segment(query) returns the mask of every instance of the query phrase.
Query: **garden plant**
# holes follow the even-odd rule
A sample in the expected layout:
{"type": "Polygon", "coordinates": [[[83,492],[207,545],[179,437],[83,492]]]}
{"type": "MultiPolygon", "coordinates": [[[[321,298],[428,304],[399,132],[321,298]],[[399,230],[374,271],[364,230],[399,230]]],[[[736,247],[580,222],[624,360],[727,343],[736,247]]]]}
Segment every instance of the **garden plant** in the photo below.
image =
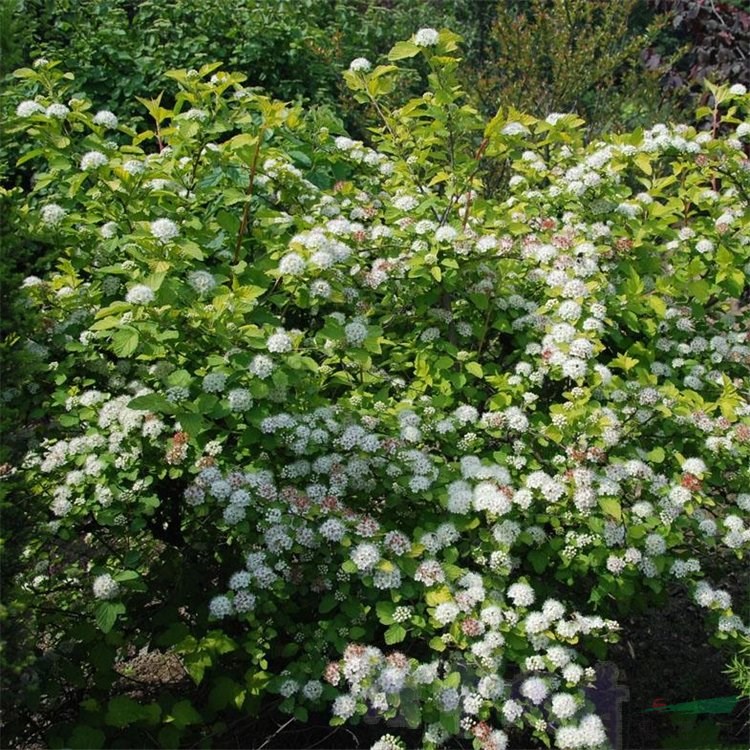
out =
{"type": "Polygon", "coordinates": [[[150,124],[136,130],[81,96],[61,63],[43,59],[16,72],[14,132],[29,182],[3,192],[12,232],[53,259],[51,271],[24,279],[20,293],[30,324],[5,349],[21,376],[4,390],[6,434],[29,448],[3,466],[4,524],[13,523],[18,558],[5,563],[5,731],[23,740],[34,726],[52,747],[208,747],[235,713],[257,714],[271,703],[303,723],[310,713],[329,713],[332,725],[357,724],[368,714],[400,719],[410,730],[386,727],[374,750],[395,750],[419,731],[419,747],[438,748],[460,738],[483,750],[536,746],[601,750],[613,743],[584,693],[609,645],[622,637],[621,617],[662,601],[666,587],[679,584],[705,612],[706,635],[718,648],[748,641],[748,617],[722,586],[722,570],[750,546],[750,323],[746,292],[750,277],[750,99],[743,85],[711,86],[695,125],[663,124],[586,142],[584,122],[572,113],[536,118],[506,106],[487,122],[459,86],[460,37],[427,27],[392,48],[384,65],[355,58],[344,77],[355,101],[377,122],[369,145],[345,135],[335,116],[271,99],[215,65],[170,71],[175,98],[140,98],[150,124]],[[128,681],[128,660],[154,651],[176,656],[199,689],[182,693],[128,681]],[[425,93],[395,105],[403,73],[415,62],[428,75],[425,93]]]}

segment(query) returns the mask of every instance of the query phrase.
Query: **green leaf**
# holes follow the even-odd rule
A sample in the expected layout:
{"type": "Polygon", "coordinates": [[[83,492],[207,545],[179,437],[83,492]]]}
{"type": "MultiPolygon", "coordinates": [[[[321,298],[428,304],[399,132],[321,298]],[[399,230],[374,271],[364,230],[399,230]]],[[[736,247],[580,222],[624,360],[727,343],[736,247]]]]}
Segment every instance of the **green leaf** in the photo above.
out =
{"type": "Polygon", "coordinates": [[[105,723],[121,729],[144,718],[145,713],[143,707],[130,697],[124,696],[118,696],[111,699],[108,704],[107,712],[105,718],[105,723]]]}
{"type": "Polygon", "coordinates": [[[68,742],[68,747],[72,750],[92,750],[104,747],[106,735],[100,730],[89,726],[81,725],[77,725],[68,742]]]}
{"type": "Polygon", "coordinates": [[[451,735],[459,734],[460,729],[459,716],[457,712],[453,712],[449,713],[442,713],[440,716],[440,723],[445,730],[451,735]]]}
{"type": "Polygon", "coordinates": [[[138,572],[133,570],[125,570],[120,572],[113,576],[114,580],[118,582],[126,582],[126,581],[138,579],[140,576],[138,572]]]}
{"type": "Polygon", "coordinates": [[[650,295],[646,297],[646,302],[656,313],[662,319],[666,314],[667,310],[667,306],[664,300],[660,297],[654,295],[650,295]]]}
{"type": "Polygon", "coordinates": [[[638,365],[639,361],[636,359],[623,354],[611,360],[609,364],[610,366],[627,371],[638,365]]]}
{"type": "Polygon", "coordinates": [[[174,406],[163,396],[156,393],[152,393],[133,398],[128,404],[128,408],[135,410],[159,413],[174,413],[174,406]]]}
{"type": "Polygon", "coordinates": [[[526,555],[531,563],[533,568],[537,574],[541,574],[547,567],[549,562],[549,556],[546,551],[539,549],[533,549],[526,555]]]}
{"type": "Polygon", "coordinates": [[[621,521],[622,517],[622,511],[619,499],[604,497],[599,499],[599,505],[606,515],[613,517],[616,521],[621,521]]]}
{"type": "Polygon", "coordinates": [[[120,602],[115,602],[103,601],[97,606],[95,616],[98,627],[105,633],[109,633],[114,625],[119,615],[126,611],[125,606],[120,602]]]}
{"type": "Polygon", "coordinates": [[[644,153],[639,153],[634,160],[638,167],[647,175],[651,175],[652,173],[651,158],[648,154],[644,153]]]}
{"type": "Polygon", "coordinates": [[[407,633],[406,629],[402,625],[395,623],[385,631],[384,637],[386,644],[391,645],[402,642],[405,638],[407,633]]]}
{"type": "Polygon", "coordinates": [[[444,641],[440,637],[436,636],[429,641],[429,645],[431,649],[440,652],[444,651],[447,647],[444,641]]]}
{"type": "Polygon", "coordinates": [[[184,240],[179,243],[179,248],[182,255],[197,260],[203,260],[204,256],[200,246],[193,242],[184,240]]]}
{"type": "Polygon", "coordinates": [[[649,460],[655,463],[662,463],[666,456],[664,449],[660,446],[658,446],[645,455],[649,460]]]}
{"type": "Polygon", "coordinates": [[[321,614],[325,614],[331,611],[336,608],[337,604],[337,600],[333,594],[326,594],[321,601],[319,607],[319,611],[321,614]]]}
{"type": "Polygon", "coordinates": [[[394,61],[413,57],[420,53],[420,47],[410,41],[402,41],[395,44],[388,54],[388,60],[394,61]]]}
{"type": "Polygon", "coordinates": [[[451,601],[452,597],[450,590],[445,585],[443,587],[429,591],[425,595],[425,601],[430,606],[436,606],[445,602],[451,601]]]}
{"type": "Polygon", "coordinates": [[[137,349],[139,342],[139,333],[135,328],[128,326],[124,326],[115,332],[111,339],[111,347],[113,352],[119,357],[126,358],[133,354],[137,349]]]}
{"type": "Polygon", "coordinates": [[[478,378],[483,378],[484,375],[482,365],[477,362],[467,362],[466,365],[466,371],[478,378]]]}
{"type": "Polygon", "coordinates": [[[201,716],[195,709],[189,700],[183,700],[176,703],[169,714],[165,718],[165,722],[173,722],[175,727],[182,729],[189,725],[202,723],[203,720],[201,716]]]}
{"type": "Polygon", "coordinates": [[[174,725],[168,725],[160,728],[158,735],[159,746],[168,750],[177,750],[180,746],[180,742],[182,734],[174,725]]]}
{"type": "Polygon", "coordinates": [[[393,616],[396,606],[393,602],[387,601],[379,601],[376,606],[376,612],[379,620],[382,624],[389,625],[393,624],[393,616]]]}

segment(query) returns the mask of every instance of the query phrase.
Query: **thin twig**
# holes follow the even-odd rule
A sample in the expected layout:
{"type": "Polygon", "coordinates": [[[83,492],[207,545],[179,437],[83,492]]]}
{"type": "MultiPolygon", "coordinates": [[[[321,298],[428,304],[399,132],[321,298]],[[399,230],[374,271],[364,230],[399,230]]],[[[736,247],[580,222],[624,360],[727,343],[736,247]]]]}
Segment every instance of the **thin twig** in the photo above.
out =
{"type": "Polygon", "coordinates": [[[247,229],[249,219],[250,207],[254,190],[254,181],[260,149],[262,143],[265,130],[265,126],[262,126],[258,133],[258,141],[254,153],[249,176],[249,184],[246,193],[246,202],[243,211],[241,224],[238,232],[233,260],[235,266],[239,261],[239,256],[243,237],[247,229]]]}
{"type": "Polygon", "coordinates": [[[267,737],[263,744],[259,746],[257,750],[261,750],[268,745],[268,744],[272,739],[283,731],[289,724],[293,723],[296,719],[293,717],[286,722],[278,728],[274,734],[267,737]]]}

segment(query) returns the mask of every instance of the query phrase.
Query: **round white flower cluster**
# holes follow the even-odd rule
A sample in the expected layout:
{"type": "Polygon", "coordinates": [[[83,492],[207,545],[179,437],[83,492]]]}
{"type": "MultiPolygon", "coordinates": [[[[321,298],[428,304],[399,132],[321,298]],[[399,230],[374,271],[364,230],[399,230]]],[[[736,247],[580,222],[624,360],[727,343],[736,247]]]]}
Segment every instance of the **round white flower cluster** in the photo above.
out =
{"type": "Polygon", "coordinates": [[[290,336],[282,329],[276,329],[278,330],[267,339],[267,348],[270,353],[285,353],[291,351],[292,347],[292,341],[290,336]]]}
{"type": "Polygon", "coordinates": [[[265,355],[256,355],[252,360],[248,368],[251,373],[262,380],[268,378],[272,373],[274,369],[273,360],[265,355]]]}
{"type": "Polygon", "coordinates": [[[126,295],[126,302],[135,305],[148,305],[155,301],[155,292],[149,287],[141,283],[130,288],[126,295]]]}
{"type": "Polygon", "coordinates": [[[166,218],[162,218],[151,222],[150,229],[152,236],[161,242],[166,243],[178,236],[179,232],[178,226],[171,220],[166,218]]]}
{"type": "Polygon", "coordinates": [[[204,270],[198,270],[188,273],[188,284],[200,295],[206,294],[212,290],[216,285],[216,280],[212,274],[204,270]]]}
{"type": "Polygon", "coordinates": [[[349,71],[356,72],[366,73],[370,71],[372,66],[369,60],[363,57],[352,59],[349,67],[349,71]]]}
{"type": "Polygon", "coordinates": [[[120,589],[119,585],[110,574],[106,573],[96,577],[93,583],[93,594],[97,599],[108,600],[114,599],[118,596],[120,589]]]}
{"type": "Polygon", "coordinates": [[[95,115],[92,122],[96,125],[102,126],[107,129],[116,129],[118,126],[118,119],[111,111],[105,110],[100,110],[95,115]]]}
{"type": "Polygon", "coordinates": [[[43,207],[41,211],[41,218],[44,223],[50,226],[55,226],[59,224],[66,215],[66,210],[57,204],[51,203],[43,207]]]}
{"type": "Polygon", "coordinates": [[[230,615],[234,610],[231,600],[225,596],[221,595],[213,598],[209,605],[209,611],[212,617],[220,619],[230,615]]]}
{"type": "Polygon", "coordinates": [[[48,117],[51,117],[57,119],[64,119],[70,114],[70,110],[67,106],[60,103],[53,103],[46,108],[45,113],[48,117]]]}
{"type": "Polygon", "coordinates": [[[27,118],[39,113],[44,112],[44,107],[34,100],[26,100],[18,103],[16,110],[16,116],[23,118],[27,118]]]}
{"type": "Polygon", "coordinates": [[[249,391],[243,388],[238,388],[230,391],[227,395],[229,406],[232,411],[240,412],[245,411],[251,407],[253,403],[253,399],[249,391]]]}
{"type": "Polygon", "coordinates": [[[414,36],[414,44],[420,47],[431,47],[437,45],[439,38],[439,33],[434,28],[423,28],[418,30],[414,36]]]}
{"type": "Polygon", "coordinates": [[[100,151],[92,150],[83,155],[80,166],[82,171],[88,171],[96,169],[107,164],[109,159],[102,153],[100,151]]]}
{"type": "Polygon", "coordinates": [[[218,372],[213,372],[206,375],[203,379],[202,384],[202,388],[205,393],[219,393],[223,392],[226,386],[227,376],[226,374],[218,372]]]}

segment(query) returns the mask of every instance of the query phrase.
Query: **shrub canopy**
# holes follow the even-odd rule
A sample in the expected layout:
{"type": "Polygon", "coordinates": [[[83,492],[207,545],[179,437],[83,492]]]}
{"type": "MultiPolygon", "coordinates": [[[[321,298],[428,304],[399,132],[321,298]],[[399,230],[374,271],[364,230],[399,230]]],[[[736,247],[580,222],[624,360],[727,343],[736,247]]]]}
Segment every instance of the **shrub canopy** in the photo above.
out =
{"type": "MultiPolygon", "coordinates": [[[[580,118],[560,113],[540,120],[506,108],[486,123],[457,85],[458,37],[425,28],[393,48],[384,66],[357,59],[345,76],[355,98],[381,118],[372,147],[331,131],[331,122],[243,87],[243,76],[206,67],[169,72],[179,89],[173,108],[144,99],[152,125],[138,132],[66,91],[73,84],[54,61],[16,72],[25,93],[14,127],[34,144],[22,158],[34,167],[33,187],[12,192],[14,227],[57,256],[55,271],[23,282],[24,299],[38,311],[37,329],[19,352],[29,379],[4,394],[9,405],[31,403],[32,449],[9,473],[26,519],[22,562],[10,596],[25,619],[10,634],[21,653],[45,656],[12,662],[25,684],[11,698],[17,716],[68,709],[72,689],[81,710],[51,727],[56,745],[155,741],[165,748],[196,741],[229,707],[256,713],[270,694],[299,719],[332,705],[333,723],[356,722],[370,709],[421,728],[427,749],[455,735],[472,736],[475,748],[505,748],[509,735],[522,728],[558,748],[607,747],[603,725],[583,696],[596,662],[620,633],[618,616],[658,599],[676,581],[704,607],[712,640],[732,640],[749,631],[719,585],[723,562],[748,548],[750,426],[748,314],[740,301],[750,270],[747,144],[749,98],[742,87],[712,87],[705,129],[665,124],[584,144],[580,118]],[[193,680],[209,687],[194,703],[166,690],[135,693],[122,685],[123,661],[141,649],[178,653],[193,680]],[[385,104],[412,58],[429,68],[428,91],[394,109],[385,104]]],[[[387,737],[377,748],[401,746],[387,737]]]]}

